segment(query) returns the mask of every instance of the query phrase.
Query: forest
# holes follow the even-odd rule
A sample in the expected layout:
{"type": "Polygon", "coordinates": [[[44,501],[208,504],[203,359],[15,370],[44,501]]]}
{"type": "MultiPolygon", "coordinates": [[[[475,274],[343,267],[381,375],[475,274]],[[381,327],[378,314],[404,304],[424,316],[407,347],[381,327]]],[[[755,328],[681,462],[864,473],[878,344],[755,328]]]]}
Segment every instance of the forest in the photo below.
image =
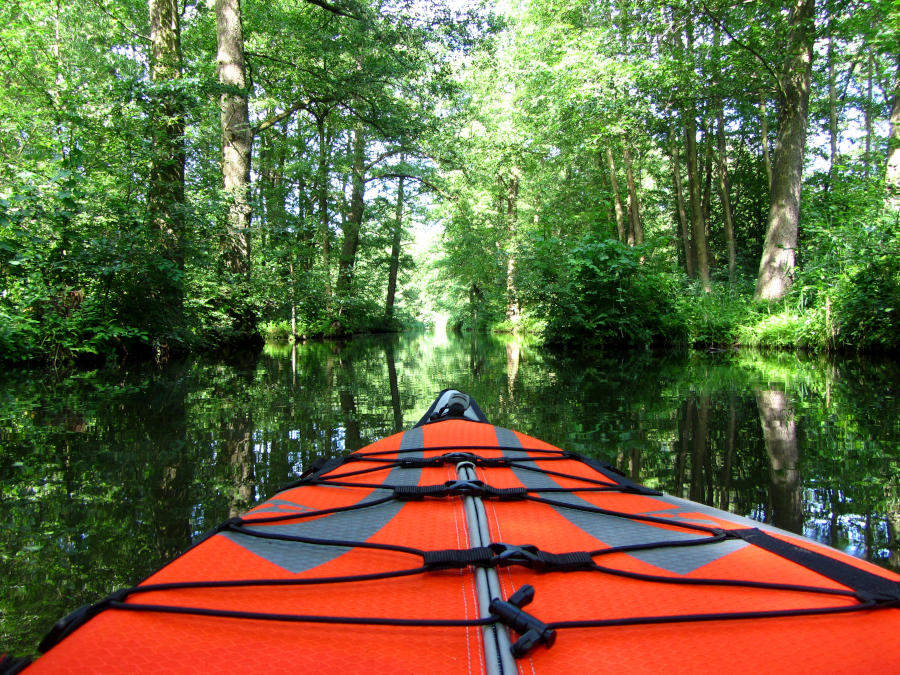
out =
{"type": "Polygon", "coordinates": [[[735,345],[890,352],[900,346],[900,8],[899,0],[670,0],[518,0],[485,4],[430,0],[6,0],[0,14],[0,362],[56,362],[130,355],[153,358],[255,342],[401,330],[443,315],[458,329],[540,333],[550,345],[600,347],[735,345]]]}

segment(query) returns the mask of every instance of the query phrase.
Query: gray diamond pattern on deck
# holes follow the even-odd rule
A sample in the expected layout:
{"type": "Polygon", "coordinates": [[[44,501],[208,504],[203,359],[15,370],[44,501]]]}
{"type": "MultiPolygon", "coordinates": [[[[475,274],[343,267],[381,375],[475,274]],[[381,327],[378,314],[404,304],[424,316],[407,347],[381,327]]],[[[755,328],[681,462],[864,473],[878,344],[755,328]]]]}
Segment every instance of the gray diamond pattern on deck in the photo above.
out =
{"type": "MultiPolygon", "coordinates": [[[[701,538],[703,533],[688,533],[669,530],[629,519],[554,506],[554,510],[573,524],[592,536],[612,547],[655,541],[673,541],[701,538]]],[[[678,574],[686,574],[745,546],[746,542],[738,540],[728,540],[720,542],[695,546],[632,552],[627,554],[645,562],[678,574]]],[[[561,487],[552,477],[538,470],[534,471],[513,467],[513,471],[523,485],[531,489],[561,487]]],[[[547,497],[559,502],[580,506],[594,506],[574,493],[550,493],[547,497]]],[[[518,448],[522,447],[515,433],[507,429],[495,427],[499,445],[518,448]]],[[[536,463],[519,460],[519,464],[537,469],[536,463]]],[[[513,452],[504,450],[504,455],[514,457],[513,452]]]]}
{"type": "MultiPolygon", "coordinates": [[[[365,541],[387,524],[403,508],[404,502],[390,501],[383,504],[358,510],[336,513],[306,521],[302,520],[276,525],[259,526],[258,531],[325,539],[340,539],[358,541],[365,541]]],[[[225,532],[221,534],[255,554],[293,573],[299,573],[327,563],[349,551],[348,547],[308,544],[264,539],[233,532],[225,532]]],[[[388,485],[416,485],[420,481],[421,469],[393,467],[383,481],[388,485]]],[[[400,450],[420,450],[416,452],[403,453],[402,457],[423,457],[423,430],[419,428],[405,432],[400,445],[400,450]]],[[[379,500],[391,493],[385,489],[377,489],[359,503],[379,500]]],[[[328,489],[350,489],[336,486],[328,489]]],[[[252,522],[244,526],[252,529],[252,522]]]]}

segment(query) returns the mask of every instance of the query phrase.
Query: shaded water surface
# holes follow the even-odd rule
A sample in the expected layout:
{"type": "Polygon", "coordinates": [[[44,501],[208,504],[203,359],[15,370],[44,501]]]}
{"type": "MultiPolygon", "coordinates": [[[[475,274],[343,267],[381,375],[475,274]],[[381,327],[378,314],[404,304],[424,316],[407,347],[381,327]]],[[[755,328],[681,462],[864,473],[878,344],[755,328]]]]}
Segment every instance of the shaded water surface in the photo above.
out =
{"type": "Polygon", "coordinates": [[[630,476],[650,486],[800,532],[887,567],[900,569],[900,419],[898,413],[900,366],[894,361],[830,361],[750,353],[690,354],[553,355],[510,338],[416,334],[276,348],[226,361],[196,360],[59,377],[31,371],[0,374],[0,651],[32,655],[41,636],[57,618],[118,588],[136,583],[189,545],[195,537],[295,478],[316,455],[347,452],[415,423],[440,389],[452,386],[472,393],[493,423],[518,429],[565,448],[608,459],[630,476]]]}

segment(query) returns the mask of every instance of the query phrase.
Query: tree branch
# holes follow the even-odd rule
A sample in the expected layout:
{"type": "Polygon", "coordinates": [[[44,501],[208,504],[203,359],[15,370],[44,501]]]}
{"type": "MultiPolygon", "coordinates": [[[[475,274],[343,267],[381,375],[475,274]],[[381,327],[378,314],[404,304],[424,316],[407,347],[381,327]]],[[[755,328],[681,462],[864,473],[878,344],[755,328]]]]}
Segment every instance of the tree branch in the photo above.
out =
{"type": "Polygon", "coordinates": [[[119,24],[122,28],[133,36],[138,38],[146,42],[150,43],[150,37],[141,34],[137,32],[120,19],[110,12],[101,0],[92,0],[95,5],[105,14],[114,21],[119,24]]]}
{"type": "Polygon", "coordinates": [[[264,131],[285,119],[291,116],[298,111],[306,108],[308,102],[304,101],[293,105],[281,113],[274,115],[251,127],[251,131],[254,135],[260,132],[264,131]]]}
{"type": "Polygon", "coordinates": [[[458,198],[448,193],[438,186],[424,178],[420,176],[406,173],[385,173],[369,177],[366,182],[377,179],[392,178],[403,178],[417,181],[447,199],[454,202],[458,201],[458,198]]]}
{"type": "Polygon", "coordinates": [[[356,20],[361,20],[361,18],[343,9],[324,0],[304,0],[307,2],[317,6],[333,14],[344,17],[356,20]]]}
{"type": "Polygon", "coordinates": [[[701,0],[700,5],[704,13],[722,30],[727,34],[730,39],[757,59],[773,78],[782,96],[782,100],[786,99],[787,95],[785,91],[780,77],[764,58],[754,49],[740,40],[725,26],[724,22],[714,15],[711,10],[707,7],[706,3],[701,0]]]}
{"type": "Polygon", "coordinates": [[[390,150],[383,152],[369,163],[365,165],[365,170],[366,172],[383,160],[388,158],[399,153],[403,153],[407,151],[406,149],[402,148],[397,148],[399,149],[390,150]]]}

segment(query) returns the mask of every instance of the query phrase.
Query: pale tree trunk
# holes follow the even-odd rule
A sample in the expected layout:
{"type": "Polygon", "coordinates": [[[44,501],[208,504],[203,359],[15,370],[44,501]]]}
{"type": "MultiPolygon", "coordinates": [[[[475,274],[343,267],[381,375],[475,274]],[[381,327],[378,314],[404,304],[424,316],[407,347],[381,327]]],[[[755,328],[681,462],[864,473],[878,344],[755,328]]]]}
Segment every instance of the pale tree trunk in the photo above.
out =
{"type": "Polygon", "coordinates": [[[768,128],[768,118],[766,98],[764,92],[760,96],[760,110],[761,132],[761,143],[768,184],[770,191],[772,186],[772,165],[769,147],[768,128]]]}
{"type": "Polygon", "coordinates": [[[676,141],[676,135],[674,129],[670,129],[670,143],[672,162],[673,178],[681,236],[685,257],[685,267],[687,275],[691,278],[696,277],[691,240],[685,206],[679,158],[679,152],[676,141]]]}
{"type": "MultiPolygon", "coordinates": [[[[685,144],[691,214],[692,240],[697,273],[704,291],[709,293],[711,289],[710,283],[707,240],[703,204],[701,197],[701,184],[698,164],[696,106],[696,102],[691,100],[683,112],[685,144]]],[[[687,58],[692,61],[694,53],[694,36],[693,25],[690,14],[686,14],[684,25],[687,58]]]]}
{"type": "Polygon", "coordinates": [[[814,23],[814,0],[795,0],[790,15],[790,34],[786,57],[780,83],[781,98],[778,113],[779,121],[775,151],[767,230],[754,298],[758,300],[773,300],[783,298],[792,281],[798,233],[803,164],[806,141],[807,120],[815,30],[814,23]]]}
{"type": "Polygon", "coordinates": [[[608,144],[605,149],[605,153],[610,175],[610,182],[613,195],[617,230],[619,241],[624,243],[626,239],[624,220],[624,209],[619,194],[619,190],[613,153],[611,148],[608,144]]]}
{"type": "MultiPolygon", "coordinates": [[[[161,255],[180,271],[184,272],[184,220],[185,194],[184,185],[185,163],[184,132],[185,126],[183,106],[177,96],[170,92],[156,100],[152,110],[152,149],[148,183],[147,206],[154,237],[159,243],[161,255]]],[[[178,4],[176,0],[149,0],[151,55],[151,78],[154,83],[174,82],[181,78],[182,61],[178,4]]],[[[160,291],[167,305],[167,313],[174,323],[180,323],[183,311],[183,290],[181,282],[170,277],[161,283],[160,291]]]]}
{"type": "Polygon", "coordinates": [[[834,40],[833,36],[829,36],[827,52],[828,68],[829,123],[830,149],[829,182],[829,188],[835,177],[837,157],[838,137],[837,99],[836,84],[836,80],[834,58],[834,40]]]}
{"type": "Polygon", "coordinates": [[[398,186],[394,228],[392,239],[392,243],[385,310],[385,314],[388,319],[392,319],[397,284],[403,227],[404,185],[404,176],[400,176],[398,180],[398,186]]]}
{"type": "Polygon", "coordinates": [[[724,114],[720,103],[717,112],[717,137],[720,187],[723,211],[723,220],[727,251],[729,280],[733,283],[735,279],[736,267],[736,251],[732,210],[730,195],[730,186],[727,162],[727,154],[724,118],[724,114]]]}
{"type": "Polygon", "coordinates": [[[719,502],[719,508],[724,511],[728,510],[730,506],[730,494],[732,475],[732,468],[736,447],[737,423],[736,398],[734,394],[730,394],[728,398],[728,418],[726,428],[725,455],[721,472],[722,478],[720,485],[721,492],[719,502]]]}
{"type": "Polygon", "coordinates": [[[353,131],[352,150],[353,163],[351,171],[351,195],[348,215],[343,222],[343,238],[340,256],[338,274],[335,291],[338,301],[342,303],[338,310],[338,317],[344,314],[343,304],[349,298],[351,290],[361,227],[364,213],[365,165],[365,150],[366,146],[365,131],[359,123],[353,131]]]}
{"type": "Polygon", "coordinates": [[[713,156],[712,135],[710,125],[705,119],[701,130],[704,144],[704,161],[703,165],[704,181],[702,202],[703,204],[703,217],[706,236],[708,245],[710,230],[711,199],[713,156]]]}
{"type": "Polygon", "coordinates": [[[517,247],[516,243],[518,212],[518,198],[520,174],[517,167],[513,167],[509,176],[506,199],[507,203],[506,218],[507,222],[508,244],[506,283],[506,319],[514,324],[520,319],[520,309],[518,297],[516,263],[517,265],[517,247]]]}
{"type": "MultiPolygon", "coordinates": [[[[262,248],[270,247],[269,237],[274,235],[278,240],[287,239],[288,209],[287,201],[288,185],[285,175],[286,151],[286,144],[273,136],[276,128],[270,127],[269,133],[261,137],[258,162],[260,201],[268,227],[262,231],[260,244],[262,248]]],[[[296,336],[296,292],[295,257],[301,249],[292,247],[287,263],[289,286],[287,293],[290,304],[291,322],[291,334],[296,336]]],[[[286,120],[280,130],[285,138],[288,133],[286,120]]],[[[274,117],[276,112],[269,113],[274,117]]]]}
{"type": "Polygon", "coordinates": [[[319,157],[316,188],[319,214],[319,228],[318,237],[322,263],[325,275],[325,291],[326,297],[329,302],[332,296],[331,271],[331,238],[328,208],[328,145],[326,141],[325,114],[318,114],[316,118],[318,141],[319,157]]]}
{"type": "Polygon", "coordinates": [[[242,24],[240,0],[215,0],[218,45],[217,71],[220,84],[239,90],[222,94],[220,98],[221,123],[223,152],[222,161],[222,170],[225,193],[229,201],[225,247],[225,259],[229,271],[250,276],[250,232],[251,209],[249,202],[250,169],[253,135],[249,120],[246,71],[244,56],[242,24]]]}
{"type": "MultiPolygon", "coordinates": [[[[734,235],[734,227],[728,168],[726,135],[723,100],[717,95],[714,99],[715,113],[717,151],[719,186],[723,216],[723,225],[727,254],[727,264],[730,283],[734,284],[736,271],[736,249],[734,235]]],[[[717,26],[714,35],[714,50],[716,61],[716,71],[718,71],[720,38],[720,32],[717,26]]]]}
{"type": "Polygon", "coordinates": [[[628,243],[632,245],[639,245],[644,243],[644,237],[640,214],[639,204],[634,176],[632,157],[626,139],[623,138],[623,157],[626,167],[626,175],[628,192],[629,222],[630,226],[629,228],[628,243]]]}
{"type": "Polygon", "coordinates": [[[867,62],[867,79],[866,100],[864,110],[864,116],[866,132],[865,141],[864,164],[864,177],[868,178],[870,174],[871,164],[871,151],[873,135],[873,81],[874,59],[871,51],[869,51],[867,62]]]}
{"type": "Polygon", "coordinates": [[[520,363],[521,347],[517,338],[506,343],[507,365],[507,389],[510,403],[514,403],[514,389],[520,363]]]}
{"type": "Polygon", "coordinates": [[[707,292],[711,291],[710,282],[705,224],[701,196],[701,186],[697,158],[696,127],[695,110],[691,105],[685,114],[685,147],[687,160],[688,182],[690,199],[693,249],[697,272],[703,288],[707,292]]]}
{"type": "Polygon", "coordinates": [[[253,504],[256,480],[255,473],[255,455],[253,451],[253,433],[252,420],[248,411],[232,417],[223,431],[222,450],[222,455],[229,462],[232,475],[233,489],[229,506],[229,517],[236,517],[242,514],[253,504]]]}
{"type": "Polygon", "coordinates": [[[771,523],[793,532],[802,533],[803,521],[803,514],[799,465],[799,454],[793,410],[787,397],[783,391],[774,389],[755,391],[766,449],[770,465],[770,491],[772,507],[771,523]]]}
{"type": "MultiPolygon", "coordinates": [[[[607,178],[608,168],[605,167],[605,152],[597,152],[597,166],[600,178],[598,182],[599,186],[602,191],[607,190],[607,193],[611,195],[611,186],[607,189],[607,178]]],[[[615,218],[615,211],[613,205],[612,200],[604,200],[606,221],[610,223],[614,222],[615,218]]]]}
{"type": "Polygon", "coordinates": [[[888,144],[885,179],[887,191],[887,208],[896,214],[900,209],[900,66],[899,64],[895,78],[893,102],[890,119],[890,128],[888,144]]]}

